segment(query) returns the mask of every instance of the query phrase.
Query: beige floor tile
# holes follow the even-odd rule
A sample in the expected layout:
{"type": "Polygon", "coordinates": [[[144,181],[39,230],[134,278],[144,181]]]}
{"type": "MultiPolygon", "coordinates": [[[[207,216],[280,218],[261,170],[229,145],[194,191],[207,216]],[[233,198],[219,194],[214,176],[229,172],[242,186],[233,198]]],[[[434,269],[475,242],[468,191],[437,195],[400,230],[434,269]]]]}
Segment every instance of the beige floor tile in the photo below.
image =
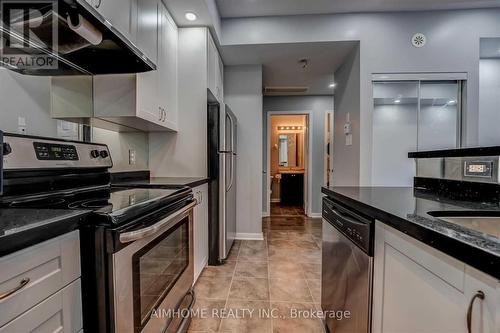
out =
{"type": "Polygon", "coordinates": [[[254,262],[250,264],[244,261],[237,261],[234,277],[239,277],[262,278],[268,278],[268,262],[254,262]]]}
{"type": "Polygon", "coordinates": [[[312,302],[313,300],[311,294],[307,285],[305,279],[270,279],[269,284],[270,296],[272,301],[295,302],[312,302]]]}
{"type": "Polygon", "coordinates": [[[285,261],[269,261],[269,274],[270,278],[295,279],[304,279],[304,275],[300,264],[292,261],[287,260],[285,261]]]}
{"type": "Polygon", "coordinates": [[[217,316],[213,316],[214,309],[218,314],[225,309],[226,300],[208,300],[197,298],[196,302],[193,308],[193,313],[197,315],[192,317],[190,326],[188,330],[194,332],[214,332],[218,331],[221,319],[217,316]]]}
{"type": "Polygon", "coordinates": [[[267,248],[266,242],[262,240],[243,240],[241,244],[241,248],[249,248],[257,250],[262,250],[267,248]]]}
{"type": "Polygon", "coordinates": [[[311,315],[318,316],[319,314],[314,304],[292,303],[277,303],[271,302],[271,308],[277,309],[279,314],[279,318],[273,318],[272,322],[273,328],[273,333],[319,333],[324,332],[322,323],[319,318],[310,318],[311,315]]]}
{"type": "Polygon", "coordinates": [[[321,264],[313,263],[302,263],[301,265],[306,279],[321,279],[321,264]]]}
{"type": "Polygon", "coordinates": [[[233,278],[229,294],[229,300],[269,300],[269,284],[268,279],[264,278],[233,278]]]}
{"type": "Polygon", "coordinates": [[[230,251],[227,258],[226,257],[226,261],[235,261],[237,260],[240,249],[240,246],[235,247],[233,246],[230,251]]]}
{"type": "Polygon", "coordinates": [[[319,279],[307,279],[306,281],[310,291],[313,298],[313,301],[317,303],[321,303],[321,280],[319,279]]]}
{"type": "Polygon", "coordinates": [[[229,317],[221,319],[220,332],[243,333],[271,333],[271,319],[262,315],[265,313],[269,313],[270,303],[263,301],[241,301],[229,300],[226,307],[228,311],[227,314],[233,313],[234,314],[239,314],[239,318],[229,317]]]}
{"type": "Polygon", "coordinates": [[[267,252],[267,248],[261,249],[254,249],[242,246],[239,253],[238,258],[238,260],[251,261],[267,261],[268,256],[267,252]]]}
{"type": "Polygon", "coordinates": [[[195,290],[197,298],[204,299],[217,299],[224,300],[227,298],[231,281],[231,277],[207,277],[201,276],[198,280],[195,286],[195,290]]]}
{"type": "Polygon", "coordinates": [[[202,273],[202,276],[211,277],[231,277],[233,276],[236,264],[236,261],[226,261],[223,265],[215,266],[209,266],[205,267],[202,273]]]}

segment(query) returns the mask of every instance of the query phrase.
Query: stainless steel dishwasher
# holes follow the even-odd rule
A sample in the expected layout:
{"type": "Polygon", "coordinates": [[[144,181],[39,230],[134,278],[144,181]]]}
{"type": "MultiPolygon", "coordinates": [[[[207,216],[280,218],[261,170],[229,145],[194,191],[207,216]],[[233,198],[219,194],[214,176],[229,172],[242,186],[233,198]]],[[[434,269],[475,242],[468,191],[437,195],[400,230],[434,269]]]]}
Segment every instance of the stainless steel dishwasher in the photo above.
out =
{"type": "Polygon", "coordinates": [[[371,331],[372,278],[373,274],[373,262],[374,220],[362,216],[357,213],[338,204],[327,198],[323,198],[323,205],[322,278],[322,290],[321,301],[322,309],[325,313],[325,328],[332,333],[366,333],[371,331]]]}

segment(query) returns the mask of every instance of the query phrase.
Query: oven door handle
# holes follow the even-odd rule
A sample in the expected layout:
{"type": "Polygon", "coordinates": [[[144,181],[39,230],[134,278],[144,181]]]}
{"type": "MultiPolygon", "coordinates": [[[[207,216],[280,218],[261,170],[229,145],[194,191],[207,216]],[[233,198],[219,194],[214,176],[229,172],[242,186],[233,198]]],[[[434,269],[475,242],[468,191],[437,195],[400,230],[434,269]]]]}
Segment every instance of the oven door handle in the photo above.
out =
{"type": "Polygon", "coordinates": [[[151,226],[146,227],[141,229],[127,232],[120,234],[119,239],[121,243],[127,243],[135,241],[155,234],[174,219],[180,216],[190,210],[199,203],[195,200],[186,206],[177,211],[163,219],[157,223],[151,226]]]}

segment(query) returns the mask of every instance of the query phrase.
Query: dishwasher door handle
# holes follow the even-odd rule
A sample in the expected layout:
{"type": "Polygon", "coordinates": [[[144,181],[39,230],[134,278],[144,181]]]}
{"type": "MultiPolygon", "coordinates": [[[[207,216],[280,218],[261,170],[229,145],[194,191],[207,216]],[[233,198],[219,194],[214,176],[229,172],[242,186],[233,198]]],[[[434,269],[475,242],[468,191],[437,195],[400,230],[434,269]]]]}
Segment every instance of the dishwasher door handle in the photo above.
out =
{"type": "Polygon", "coordinates": [[[339,219],[349,223],[352,224],[365,226],[367,223],[362,222],[353,218],[346,216],[336,209],[332,207],[332,208],[329,207],[331,212],[339,219]]]}

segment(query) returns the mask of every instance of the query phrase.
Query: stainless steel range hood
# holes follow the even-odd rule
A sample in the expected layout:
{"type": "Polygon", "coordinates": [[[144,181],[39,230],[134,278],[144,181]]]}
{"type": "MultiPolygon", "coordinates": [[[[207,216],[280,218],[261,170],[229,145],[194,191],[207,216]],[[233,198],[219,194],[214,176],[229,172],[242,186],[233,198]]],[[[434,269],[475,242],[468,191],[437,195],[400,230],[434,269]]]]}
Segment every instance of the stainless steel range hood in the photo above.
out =
{"type": "MultiPolygon", "coordinates": [[[[155,70],[156,66],[151,60],[108,21],[101,16],[91,5],[84,0],[55,0],[51,4],[50,0],[36,8],[37,17],[30,9],[18,10],[11,10],[12,13],[20,13],[15,17],[9,17],[6,21],[4,13],[0,18],[0,33],[3,38],[0,48],[0,66],[4,67],[22,74],[44,76],[113,74],[136,73],[155,70]]],[[[8,9],[3,2],[2,7],[4,12],[8,9]]]]}

